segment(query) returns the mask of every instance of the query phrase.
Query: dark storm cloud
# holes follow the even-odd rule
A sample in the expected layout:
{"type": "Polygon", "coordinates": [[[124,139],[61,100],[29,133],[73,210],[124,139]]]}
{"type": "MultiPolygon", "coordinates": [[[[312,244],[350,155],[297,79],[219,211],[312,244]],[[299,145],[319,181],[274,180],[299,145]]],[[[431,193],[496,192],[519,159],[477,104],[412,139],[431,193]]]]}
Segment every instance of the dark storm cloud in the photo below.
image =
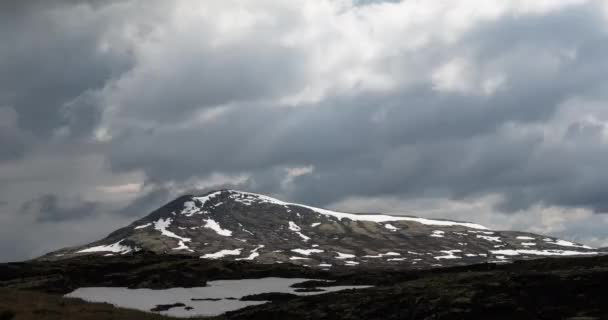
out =
{"type": "MultiPolygon", "coordinates": [[[[112,80],[131,68],[133,62],[125,31],[126,24],[135,23],[131,31],[136,35],[145,33],[146,25],[149,9],[136,7],[128,1],[1,1],[0,7],[0,200],[8,202],[0,212],[2,242],[12,244],[10,249],[3,246],[0,250],[0,260],[21,259],[39,251],[51,237],[37,232],[50,222],[75,223],[86,223],[101,213],[95,202],[82,200],[80,193],[89,193],[96,188],[96,183],[113,179],[114,175],[101,169],[91,150],[100,144],[91,140],[92,133],[99,123],[103,106],[98,101],[98,92],[112,80]],[[29,230],[26,240],[22,232],[12,232],[18,225],[29,230]],[[38,194],[52,194],[38,199],[38,194]],[[136,11],[141,13],[135,17],[131,14],[136,11]]],[[[69,243],[69,237],[64,237],[65,244],[69,243]]]]}
{"type": "Polygon", "coordinates": [[[28,201],[23,204],[19,213],[34,217],[35,220],[39,222],[61,222],[71,220],[83,219],[90,216],[94,215],[99,205],[95,202],[78,199],[73,199],[63,198],[53,194],[47,194],[28,201]]]}
{"type": "Polygon", "coordinates": [[[26,150],[27,146],[31,140],[30,136],[13,127],[4,127],[0,126],[0,146],[2,146],[0,149],[0,162],[10,160],[14,160],[18,159],[24,155],[26,150]]]}
{"type": "MultiPolygon", "coordinates": [[[[574,143],[566,141],[547,147],[543,136],[533,132],[514,138],[517,129],[507,129],[513,124],[522,128],[539,124],[549,125],[562,103],[570,97],[600,90],[608,72],[608,62],[601,57],[608,55],[608,37],[602,28],[603,18],[594,6],[579,6],[547,15],[534,15],[515,18],[510,16],[482,24],[466,34],[463,41],[449,47],[430,48],[431,52],[462,52],[471,48],[479,69],[499,64],[508,75],[503,89],[490,96],[438,92],[428,83],[386,94],[357,93],[331,97],[309,107],[277,109],[273,106],[250,106],[230,109],[212,121],[199,126],[165,127],[141,132],[130,130],[128,135],[116,137],[110,153],[111,164],[116,171],[143,168],[151,181],[184,180],[194,176],[205,176],[214,172],[252,172],[257,180],[265,181],[256,188],[262,192],[281,192],[281,176],[271,169],[307,165],[314,165],[314,174],[297,178],[291,196],[298,200],[319,204],[327,204],[349,196],[405,195],[411,197],[432,194],[456,198],[497,192],[505,197],[499,208],[510,211],[527,208],[536,203],[591,208],[599,212],[606,208],[604,185],[608,180],[608,176],[601,173],[602,161],[608,161],[608,154],[600,141],[585,137],[574,143]],[[576,50],[576,57],[562,57],[548,70],[535,68],[544,61],[542,55],[560,50],[576,50]],[[580,163],[599,171],[590,178],[580,163]],[[169,153],[158,145],[172,145],[169,153]]],[[[167,94],[155,108],[154,101],[147,101],[149,110],[163,109],[166,101],[181,99],[167,94]]]]}
{"type": "Polygon", "coordinates": [[[297,84],[301,85],[305,71],[301,62],[304,58],[298,51],[270,45],[258,38],[227,49],[210,48],[203,44],[192,44],[192,53],[179,53],[174,61],[172,55],[156,63],[166,64],[166,73],[160,73],[156,70],[137,69],[120,84],[127,94],[117,98],[117,103],[125,107],[124,116],[136,119],[146,120],[156,125],[191,117],[196,112],[202,109],[242,101],[253,101],[274,96],[289,90],[297,84]],[[275,69],[277,65],[285,66],[279,70],[275,69]]]}
{"type": "MultiPolygon", "coordinates": [[[[107,212],[107,227],[148,213],[180,192],[199,193],[222,187],[278,194],[288,199],[319,205],[335,203],[349,197],[467,199],[492,195],[502,196],[495,209],[504,212],[527,210],[536,205],[608,211],[608,174],[603,169],[608,162],[607,129],[608,38],[605,16],[597,1],[535,11],[536,2],[497,5],[505,13],[478,18],[487,8],[469,11],[474,2],[427,2],[413,26],[391,15],[407,2],[360,0],[351,8],[344,2],[311,2],[308,8],[272,1],[232,8],[233,2],[158,2],[126,0],[106,2],[56,1],[5,1],[0,3],[0,182],[0,201],[9,201],[2,207],[5,229],[15,225],[47,226],[56,221],[84,225],[107,212]],[[195,182],[208,182],[214,174],[249,177],[243,182],[201,183],[206,186],[198,189],[195,182]],[[144,185],[138,197],[116,194],[126,184],[144,185]],[[453,8],[454,15],[465,15],[452,24],[442,10],[453,8]],[[290,168],[311,168],[306,174],[287,177],[290,168]],[[91,136],[100,132],[107,133],[100,142],[91,136]]],[[[38,252],[34,234],[23,252],[38,252]]],[[[18,257],[20,250],[2,247],[2,255],[18,257]]],[[[19,234],[0,230],[6,243],[19,234]]],[[[82,234],[74,243],[93,240],[82,234]]],[[[537,6],[552,6],[551,1],[537,6]]]]}
{"type": "Polygon", "coordinates": [[[98,122],[89,115],[99,113],[95,106],[87,103],[87,93],[103,87],[109,80],[127,70],[132,62],[127,52],[100,49],[100,43],[105,35],[105,29],[113,20],[95,16],[95,10],[101,10],[103,6],[91,6],[86,3],[76,4],[72,1],[41,3],[25,1],[3,2],[2,18],[0,22],[0,37],[2,41],[0,48],[0,106],[12,107],[17,113],[17,127],[24,131],[44,139],[56,129],[66,126],[75,126],[74,134],[88,135],[98,122]],[[84,18],[89,17],[92,21],[77,20],[74,15],[80,15],[84,18]]]}
{"type": "Polygon", "coordinates": [[[117,211],[116,214],[137,218],[140,218],[153,211],[161,206],[171,200],[171,191],[167,188],[160,187],[145,194],[137,198],[130,203],[125,207],[117,211]]]}

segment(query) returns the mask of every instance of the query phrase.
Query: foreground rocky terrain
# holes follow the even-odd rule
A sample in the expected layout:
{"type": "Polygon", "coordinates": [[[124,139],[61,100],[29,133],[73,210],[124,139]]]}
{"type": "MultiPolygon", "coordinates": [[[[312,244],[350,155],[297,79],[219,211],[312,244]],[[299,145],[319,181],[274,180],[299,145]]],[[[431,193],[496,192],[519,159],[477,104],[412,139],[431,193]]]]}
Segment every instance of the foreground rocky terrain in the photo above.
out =
{"type": "Polygon", "coordinates": [[[338,212],[285,202],[267,196],[232,190],[220,190],[200,196],[182,196],[130,225],[111,233],[105,238],[87,245],[64,249],[42,256],[41,260],[58,260],[89,255],[109,257],[137,252],[189,255],[203,258],[262,263],[289,263],[325,269],[341,266],[374,268],[397,267],[422,268],[464,265],[488,262],[503,263],[515,260],[554,256],[591,256],[599,254],[597,250],[580,244],[541,235],[511,231],[495,231],[474,223],[380,214],[357,214],[338,212]]]}
{"type": "Polygon", "coordinates": [[[367,269],[344,267],[333,268],[329,271],[286,264],[262,264],[239,261],[207,260],[189,256],[135,254],[112,257],[87,256],[57,261],[35,261],[0,265],[0,319],[164,319],[157,315],[126,310],[60,297],[76,288],[101,286],[167,288],[186,286],[202,286],[212,279],[237,279],[271,277],[293,277],[335,280],[327,284],[323,282],[301,283],[298,287],[320,289],[325,285],[371,285],[366,289],[350,290],[303,297],[281,294],[247,298],[252,299],[273,300],[268,303],[229,312],[213,319],[566,319],[575,320],[608,319],[608,307],[603,300],[605,288],[608,283],[608,256],[565,258],[553,258],[519,261],[509,264],[484,264],[423,270],[399,269],[367,269]]]}
{"type": "Polygon", "coordinates": [[[604,289],[608,281],[608,257],[601,258],[553,259],[517,262],[511,265],[465,267],[417,274],[410,280],[397,280],[391,285],[380,285],[369,289],[348,291],[304,298],[300,297],[281,303],[272,303],[244,309],[227,314],[225,319],[506,319],[562,319],[579,320],[608,319],[608,307],[603,301],[604,289]]]}

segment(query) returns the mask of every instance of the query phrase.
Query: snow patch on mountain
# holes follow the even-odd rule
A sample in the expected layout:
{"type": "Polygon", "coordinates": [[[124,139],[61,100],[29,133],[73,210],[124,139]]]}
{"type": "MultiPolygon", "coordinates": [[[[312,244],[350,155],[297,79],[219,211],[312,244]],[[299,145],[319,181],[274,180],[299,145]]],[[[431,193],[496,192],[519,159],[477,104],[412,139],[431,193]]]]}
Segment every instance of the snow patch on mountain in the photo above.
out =
{"type": "Polygon", "coordinates": [[[192,240],[189,238],[181,237],[174,233],[166,229],[171,225],[172,221],[172,218],[169,218],[165,219],[161,218],[155,222],[154,223],[154,228],[159,231],[160,231],[162,235],[180,240],[184,242],[189,242],[192,240]]]}
{"type": "Polygon", "coordinates": [[[195,202],[193,201],[187,201],[185,202],[184,203],[184,208],[183,208],[181,213],[186,216],[191,216],[194,214],[202,212],[200,211],[202,210],[198,207],[197,207],[195,202]]]}
{"type": "Polygon", "coordinates": [[[191,252],[195,252],[191,248],[186,245],[184,241],[180,240],[178,244],[178,247],[173,248],[172,250],[185,250],[191,252]]]}
{"type": "Polygon", "coordinates": [[[396,231],[400,229],[390,224],[386,223],[385,225],[384,223],[384,227],[389,230],[394,231],[396,231]]]}
{"type": "Polygon", "coordinates": [[[397,261],[403,261],[408,259],[406,258],[389,258],[391,259],[387,259],[387,261],[394,261],[392,262],[397,261]]]}
{"type": "Polygon", "coordinates": [[[437,260],[446,259],[459,259],[463,258],[455,255],[454,254],[454,253],[463,252],[460,250],[443,250],[439,252],[441,252],[446,254],[447,255],[433,257],[437,260]]]}
{"type": "Polygon", "coordinates": [[[200,203],[199,207],[203,209],[205,205],[207,201],[208,201],[221,193],[221,191],[217,191],[208,194],[204,196],[196,197],[194,197],[192,198],[200,203]]]}
{"type": "Polygon", "coordinates": [[[203,255],[201,258],[206,259],[218,259],[227,256],[232,255],[237,256],[241,254],[242,248],[237,248],[239,249],[227,250],[228,249],[221,250],[217,252],[203,255]]]}
{"type": "Polygon", "coordinates": [[[363,258],[382,258],[386,256],[399,256],[402,254],[395,252],[386,252],[388,253],[383,253],[376,255],[364,255],[363,258]]]}
{"type": "Polygon", "coordinates": [[[350,254],[338,252],[337,251],[335,252],[338,256],[337,255],[336,259],[349,259],[357,257],[353,254],[350,254]]]}
{"type": "Polygon", "coordinates": [[[477,235],[476,236],[476,237],[482,239],[492,242],[501,242],[503,241],[499,238],[501,237],[496,236],[492,237],[494,236],[477,235]]]}
{"type": "Polygon", "coordinates": [[[289,229],[296,232],[301,231],[301,228],[296,224],[292,221],[289,221],[289,229]]]}
{"type": "Polygon", "coordinates": [[[444,231],[440,230],[434,230],[430,236],[432,237],[443,238],[445,233],[444,231]]]}
{"type": "Polygon", "coordinates": [[[295,252],[304,255],[308,256],[309,255],[313,253],[323,253],[324,251],[325,250],[315,249],[293,249],[290,251],[295,252]]]}
{"type": "Polygon", "coordinates": [[[596,255],[600,252],[588,252],[590,251],[584,252],[577,251],[559,250],[539,250],[519,249],[513,250],[515,249],[509,249],[507,250],[497,250],[491,251],[492,254],[499,255],[515,256],[520,255],[531,255],[554,256],[562,256],[585,255],[596,255]]]}
{"type": "Polygon", "coordinates": [[[134,249],[128,246],[122,245],[120,243],[125,240],[124,239],[109,245],[102,245],[89,248],[78,251],[76,252],[78,253],[82,253],[105,252],[109,252],[125,254],[134,251],[139,251],[139,247],[134,249]]]}
{"type": "Polygon", "coordinates": [[[305,235],[301,232],[301,228],[296,224],[292,221],[289,221],[289,229],[299,235],[303,240],[303,241],[307,241],[311,238],[305,235]]]}
{"type": "Polygon", "coordinates": [[[560,246],[571,247],[581,248],[588,249],[594,249],[588,246],[575,244],[569,241],[557,239],[553,239],[547,238],[543,240],[547,243],[560,246]]]}
{"type": "Polygon", "coordinates": [[[516,239],[521,240],[535,240],[535,238],[534,237],[522,236],[517,236],[516,239]]]}
{"type": "Polygon", "coordinates": [[[257,257],[259,256],[258,250],[265,247],[264,245],[259,245],[254,249],[250,251],[250,255],[248,257],[242,258],[238,258],[234,260],[253,260],[257,257]]]}
{"type": "Polygon", "coordinates": [[[309,260],[312,258],[302,257],[293,256],[288,259],[290,260],[309,260]]]}
{"type": "Polygon", "coordinates": [[[219,235],[228,237],[232,236],[232,231],[225,229],[222,228],[219,224],[219,223],[212,219],[205,219],[203,220],[207,223],[202,227],[210,229],[214,231],[219,235]]]}
{"type": "Polygon", "coordinates": [[[152,225],[152,223],[148,223],[146,224],[134,227],[135,230],[146,228],[152,225]]]}

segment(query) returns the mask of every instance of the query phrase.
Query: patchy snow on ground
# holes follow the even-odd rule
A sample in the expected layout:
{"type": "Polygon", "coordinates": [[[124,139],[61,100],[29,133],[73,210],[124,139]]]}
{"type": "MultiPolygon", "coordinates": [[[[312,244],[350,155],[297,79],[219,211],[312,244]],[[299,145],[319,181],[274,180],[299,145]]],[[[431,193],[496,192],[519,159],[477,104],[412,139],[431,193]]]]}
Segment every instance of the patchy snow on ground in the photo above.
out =
{"type": "Polygon", "coordinates": [[[446,254],[447,255],[433,257],[437,260],[448,259],[461,259],[462,257],[454,255],[454,253],[457,253],[462,251],[460,250],[443,250],[439,252],[441,252],[446,254]]]}
{"type": "Polygon", "coordinates": [[[399,256],[402,254],[395,252],[388,252],[386,253],[381,253],[377,255],[369,255],[361,256],[364,258],[382,258],[386,256],[399,256]]]}
{"type": "Polygon", "coordinates": [[[289,258],[291,259],[289,260],[309,260],[312,258],[302,257],[293,256],[289,258]]]}
{"type": "Polygon", "coordinates": [[[432,237],[443,238],[445,233],[444,231],[438,230],[434,230],[430,236],[432,237]]]}
{"type": "Polygon", "coordinates": [[[250,255],[248,257],[242,258],[238,258],[234,260],[253,260],[257,257],[259,256],[258,250],[265,247],[264,245],[259,245],[254,249],[250,251],[250,255]]]}
{"type": "Polygon", "coordinates": [[[207,201],[208,201],[212,198],[220,194],[222,192],[220,191],[215,191],[217,192],[213,192],[205,196],[197,197],[193,197],[193,200],[195,200],[199,202],[200,203],[199,207],[203,209],[205,205],[207,201]]]}
{"type": "Polygon", "coordinates": [[[125,240],[123,239],[115,243],[108,245],[102,245],[89,248],[78,251],[75,253],[82,253],[105,252],[111,252],[125,254],[134,251],[139,251],[139,247],[134,249],[128,246],[122,245],[120,243],[125,240]]]}
{"type": "Polygon", "coordinates": [[[321,225],[321,223],[317,222],[318,223],[313,223],[312,222],[311,227],[315,227],[319,225],[321,225]]]}
{"type": "Polygon", "coordinates": [[[490,236],[480,235],[476,235],[476,237],[482,239],[492,242],[502,242],[499,236],[490,236]]]}
{"type": "Polygon", "coordinates": [[[203,255],[201,258],[206,259],[217,259],[230,255],[240,255],[242,250],[244,250],[241,248],[237,248],[239,249],[227,250],[228,249],[221,250],[217,252],[203,255]]]}
{"type": "Polygon", "coordinates": [[[184,202],[184,207],[180,213],[186,216],[191,216],[194,214],[200,213],[201,211],[202,210],[198,207],[197,207],[195,202],[193,201],[188,201],[184,202]]]}
{"type": "Polygon", "coordinates": [[[408,259],[406,258],[390,258],[385,261],[403,261],[408,259]]]}
{"type": "Polygon", "coordinates": [[[471,230],[466,231],[469,233],[478,234],[482,234],[491,235],[495,233],[496,232],[490,231],[485,231],[471,230]]]}
{"type": "Polygon", "coordinates": [[[301,229],[297,224],[292,221],[289,221],[289,229],[292,231],[296,232],[301,231],[301,229]]]}
{"type": "Polygon", "coordinates": [[[337,259],[347,259],[354,258],[357,257],[353,254],[350,254],[338,252],[334,252],[338,255],[336,258],[337,259]]]}
{"type": "Polygon", "coordinates": [[[192,239],[188,238],[181,237],[172,232],[166,229],[171,225],[172,219],[173,218],[169,218],[165,219],[161,218],[158,221],[154,222],[154,228],[159,231],[160,231],[162,235],[180,240],[184,242],[190,242],[191,240],[192,239]]]}
{"type": "Polygon", "coordinates": [[[190,252],[194,252],[194,250],[193,250],[185,244],[185,242],[181,240],[179,240],[178,247],[173,248],[172,250],[185,250],[190,252]]]}
{"type": "Polygon", "coordinates": [[[289,221],[289,229],[299,235],[303,240],[303,241],[307,241],[311,238],[305,235],[301,232],[301,228],[296,224],[292,221],[289,221]]]}
{"type": "Polygon", "coordinates": [[[150,226],[154,223],[148,223],[146,224],[134,227],[135,230],[140,229],[142,229],[150,226]]]}
{"type": "Polygon", "coordinates": [[[299,295],[315,295],[349,289],[363,289],[371,286],[338,286],[322,287],[322,292],[296,292],[292,285],[306,281],[314,280],[316,279],[290,278],[263,278],[259,279],[225,280],[209,281],[207,287],[181,288],[173,288],[160,290],[144,289],[131,289],[115,287],[102,287],[80,288],[64,296],[72,298],[78,298],[91,302],[104,302],[120,307],[140,310],[148,312],[157,305],[166,304],[182,303],[193,309],[188,310],[184,307],[176,307],[159,313],[164,315],[183,318],[207,316],[217,316],[229,311],[237,310],[249,306],[263,304],[267,301],[243,301],[237,300],[247,295],[275,292],[289,293],[299,295]],[[216,301],[206,301],[200,299],[220,299],[216,301]],[[226,298],[237,298],[235,300],[226,298]]]}
{"type": "Polygon", "coordinates": [[[392,225],[387,223],[388,224],[384,224],[384,227],[387,229],[391,231],[396,231],[400,229],[392,225]]]}
{"type": "Polygon", "coordinates": [[[497,255],[515,256],[520,255],[530,255],[553,256],[566,256],[587,255],[597,255],[599,252],[582,252],[578,251],[558,250],[542,250],[520,249],[512,250],[514,249],[509,249],[507,250],[494,250],[490,251],[492,254],[497,255]]]}
{"type": "Polygon", "coordinates": [[[588,249],[593,249],[593,248],[588,246],[576,244],[572,242],[564,240],[556,239],[555,240],[546,238],[548,239],[544,239],[544,240],[546,243],[560,246],[571,247],[581,248],[588,249]]]}
{"type": "Polygon", "coordinates": [[[228,237],[232,236],[232,231],[225,229],[221,228],[221,227],[218,222],[212,219],[204,219],[205,223],[206,222],[204,226],[202,227],[210,229],[214,231],[218,234],[222,236],[226,236],[228,237]]]}
{"type": "Polygon", "coordinates": [[[534,237],[524,236],[517,236],[516,239],[521,240],[535,240],[535,238],[534,237]]]}
{"type": "Polygon", "coordinates": [[[324,250],[318,249],[291,249],[292,252],[295,252],[304,255],[308,256],[313,253],[320,253],[324,252],[324,250]]]}

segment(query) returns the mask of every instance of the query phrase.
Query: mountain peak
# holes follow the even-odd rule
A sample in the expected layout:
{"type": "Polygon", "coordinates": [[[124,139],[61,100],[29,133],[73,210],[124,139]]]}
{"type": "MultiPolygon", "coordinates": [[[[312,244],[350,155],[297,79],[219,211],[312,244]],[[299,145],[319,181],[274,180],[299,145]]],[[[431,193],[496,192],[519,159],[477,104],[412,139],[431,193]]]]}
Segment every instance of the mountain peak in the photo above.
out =
{"type": "Polygon", "coordinates": [[[235,190],[221,189],[198,196],[190,195],[179,197],[145,217],[112,233],[102,240],[80,247],[64,249],[47,255],[43,259],[57,259],[88,254],[109,255],[124,255],[143,250],[160,254],[188,254],[210,259],[248,260],[261,263],[290,263],[327,268],[337,265],[348,266],[384,266],[419,267],[460,265],[484,262],[502,263],[517,259],[562,255],[594,255],[599,253],[591,248],[567,241],[533,234],[508,231],[492,231],[484,226],[473,223],[395,215],[346,213],[287,202],[264,195],[235,190]]]}

